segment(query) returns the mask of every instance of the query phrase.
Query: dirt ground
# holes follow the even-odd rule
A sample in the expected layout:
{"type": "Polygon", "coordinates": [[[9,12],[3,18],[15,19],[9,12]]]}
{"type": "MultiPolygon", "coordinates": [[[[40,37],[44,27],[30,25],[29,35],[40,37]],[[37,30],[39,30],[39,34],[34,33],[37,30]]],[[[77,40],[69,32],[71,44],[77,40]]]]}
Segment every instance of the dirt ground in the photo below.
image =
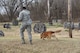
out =
{"type": "Polygon", "coordinates": [[[12,26],[12,28],[10,29],[4,29],[2,25],[0,25],[0,30],[4,31],[5,35],[5,37],[0,37],[0,53],[80,53],[80,31],[78,30],[73,30],[72,34],[73,32],[73,38],[69,38],[68,29],[63,29],[65,28],[61,27],[47,26],[47,31],[51,31],[62,30],[61,32],[56,34],[56,36],[58,39],[57,41],[55,37],[50,40],[45,39],[47,40],[41,40],[40,38],[40,34],[36,33],[35,34],[32,30],[33,41],[33,45],[30,45],[28,39],[27,32],[26,31],[24,32],[25,36],[26,44],[21,44],[21,40],[19,34],[20,36],[19,31],[20,26],[12,26]]]}

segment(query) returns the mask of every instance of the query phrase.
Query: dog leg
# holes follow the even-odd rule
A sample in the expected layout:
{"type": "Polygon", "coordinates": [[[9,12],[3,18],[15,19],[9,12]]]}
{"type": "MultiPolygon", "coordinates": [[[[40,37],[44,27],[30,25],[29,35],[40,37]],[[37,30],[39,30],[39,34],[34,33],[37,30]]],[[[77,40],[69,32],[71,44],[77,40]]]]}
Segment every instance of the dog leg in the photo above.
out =
{"type": "Polygon", "coordinates": [[[56,34],[52,35],[52,37],[55,37],[57,41],[59,39],[54,35],[56,34]]]}
{"type": "Polygon", "coordinates": [[[43,40],[45,40],[44,37],[43,40]]]}
{"type": "Polygon", "coordinates": [[[58,39],[55,35],[55,37],[58,42],[58,39]]]}
{"type": "Polygon", "coordinates": [[[51,35],[47,36],[47,39],[50,40],[51,39],[51,35]]]}
{"type": "Polygon", "coordinates": [[[41,39],[45,40],[43,36],[41,39]]]}

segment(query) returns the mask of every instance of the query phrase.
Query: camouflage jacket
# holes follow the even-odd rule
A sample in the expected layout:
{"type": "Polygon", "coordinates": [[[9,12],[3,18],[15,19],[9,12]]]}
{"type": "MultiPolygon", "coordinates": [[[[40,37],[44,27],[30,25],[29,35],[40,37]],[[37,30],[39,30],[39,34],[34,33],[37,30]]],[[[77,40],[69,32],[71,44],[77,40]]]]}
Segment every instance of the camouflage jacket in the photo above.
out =
{"type": "Polygon", "coordinates": [[[18,21],[22,21],[22,25],[28,25],[32,24],[32,21],[30,17],[30,11],[26,10],[23,10],[19,13],[19,17],[17,19],[18,21]]]}

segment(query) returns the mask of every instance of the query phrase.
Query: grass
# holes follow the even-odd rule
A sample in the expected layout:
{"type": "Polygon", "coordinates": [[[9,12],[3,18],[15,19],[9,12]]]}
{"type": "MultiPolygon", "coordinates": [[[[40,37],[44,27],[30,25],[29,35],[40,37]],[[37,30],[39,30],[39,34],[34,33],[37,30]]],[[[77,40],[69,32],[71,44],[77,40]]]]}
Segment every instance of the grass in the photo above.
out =
{"type": "Polygon", "coordinates": [[[58,28],[59,27],[63,27],[63,25],[59,23],[53,23],[53,25],[51,26],[47,23],[44,24],[48,27],[46,28],[52,28],[53,27],[58,28]]]}
{"type": "Polygon", "coordinates": [[[80,41],[78,40],[74,40],[70,39],[68,40],[60,39],[59,41],[53,40],[48,40],[42,41],[44,40],[34,39],[33,41],[33,45],[29,45],[28,41],[26,39],[27,44],[22,45],[20,42],[20,40],[13,40],[15,39],[12,40],[8,39],[10,40],[6,40],[6,42],[4,41],[0,41],[0,52],[3,53],[79,53],[80,52],[80,48],[79,44],[80,46],[80,41]]]}
{"type": "Polygon", "coordinates": [[[0,53],[80,53],[80,34],[79,36],[80,33],[75,31],[73,31],[74,34],[72,39],[68,37],[68,32],[67,32],[61,27],[56,28],[56,27],[46,25],[48,28],[48,30],[55,30],[62,29],[62,32],[61,32],[57,34],[56,35],[59,40],[58,41],[54,38],[53,38],[50,40],[45,39],[47,40],[41,40],[40,38],[40,34],[34,33],[32,30],[33,40],[33,45],[30,45],[28,39],[28,37],[26,31],[24,32],[25,36],[26,44],[21,44],[21,40],[19,34],[20,36],[19,31],[19,27],[21,26],[10,26],[13,28],[9,29],[5,29],[1,26],[3,25],[0,25],[0,30],[3,30],[5,34],[5,37],[0,37],[0,53]]]}

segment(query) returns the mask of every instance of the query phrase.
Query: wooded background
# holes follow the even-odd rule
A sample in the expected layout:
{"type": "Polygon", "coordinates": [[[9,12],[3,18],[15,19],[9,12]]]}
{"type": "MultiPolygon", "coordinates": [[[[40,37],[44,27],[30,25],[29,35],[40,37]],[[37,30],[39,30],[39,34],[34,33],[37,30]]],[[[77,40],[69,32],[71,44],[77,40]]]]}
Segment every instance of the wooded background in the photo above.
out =
{"type": "MultiPolygon", "coordinates": [[[[22,9],[23,6],[26,6],[29,11],[30,9],[31,14],[31,17],[33,21],[39,21],[46,22],[49,20],[47,19],[54,20],[55,19],[57,21],[59,19],[63,20],[61,21],[63,22],[68,20],[68,0],[49,0],[50,1],[49,3],[50,7],[49,6],[50,10],[50,16],[48,19],[48,4],[47,6],[48,3],[47,2],[48,0],[4,0],[0,0],[0,6],[1,10],[4,9],[6,9],[2,11],[4,11],[4,13],[0,13],[0,22],[4,22],[9,21],[16,20],[17,16],[18,18],[19,13],[22,9]]],[[[80,20],[80,0],[72,0],[72,21],[76,21],[79,22],[80,20]]]]}

